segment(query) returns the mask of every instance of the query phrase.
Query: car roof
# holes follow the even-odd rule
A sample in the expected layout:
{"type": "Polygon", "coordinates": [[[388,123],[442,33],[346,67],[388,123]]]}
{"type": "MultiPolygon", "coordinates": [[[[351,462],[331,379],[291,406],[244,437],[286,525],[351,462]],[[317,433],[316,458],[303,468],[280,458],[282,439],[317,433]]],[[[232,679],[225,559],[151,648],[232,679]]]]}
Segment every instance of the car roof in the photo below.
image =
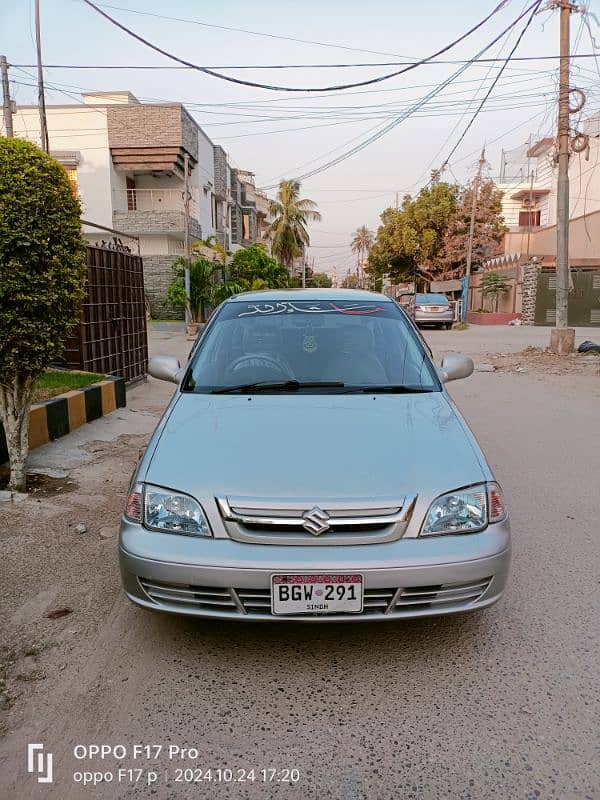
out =
{"type": "Polygon", "coordinates": [[[239,294],[229,298],[226,302],[269,301],[300,300],[310,301],[322,300],[392,302],[391,298],[376,292],[361,290],[330,288],[292,288],[286,289],[252,291],[239,294]]]}

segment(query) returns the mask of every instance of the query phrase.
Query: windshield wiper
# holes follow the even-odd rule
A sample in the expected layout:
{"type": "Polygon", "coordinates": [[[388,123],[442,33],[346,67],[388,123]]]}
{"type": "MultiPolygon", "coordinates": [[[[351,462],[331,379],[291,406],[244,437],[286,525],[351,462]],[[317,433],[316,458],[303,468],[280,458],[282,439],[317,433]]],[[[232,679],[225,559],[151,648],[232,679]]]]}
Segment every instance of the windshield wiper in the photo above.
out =
{"type": "Polygon", "coordinates": [[[326,381],[309,381],[287,380],[286,381],[270,382],[264,381],[231,386],[211,390],[211,394],[222,394],[239,392],[243,393],[247,392],[272,391],[294,391],[306,388],[345,388],[344,382],[326,381]]]}
{"type": "Polygon", "coordinates": [[[352,386],[347,386],[344,393],[393,393],[400,394],[423,393],[429,393],[436,390],[430,388],[406,385],[356,385],[352,386]]]}

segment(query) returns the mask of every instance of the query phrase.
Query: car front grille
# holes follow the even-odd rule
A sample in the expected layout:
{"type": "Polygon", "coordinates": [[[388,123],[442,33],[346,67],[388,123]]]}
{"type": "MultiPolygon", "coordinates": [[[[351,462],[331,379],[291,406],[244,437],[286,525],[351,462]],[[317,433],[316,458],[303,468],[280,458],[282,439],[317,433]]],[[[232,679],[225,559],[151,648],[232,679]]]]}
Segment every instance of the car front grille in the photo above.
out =
{"type": "Polygon", "coordinates": [[[397,498],[365,499],[361,501],[324,501],[322,507],[316,506],[314,500],[308,499],[301,501],[295,500],[219,497],[217,503],[225,527],[229,536],[236,541],[259,544],[307,545],[311,546],[350,545],[379,543],[397,540],[405,533],[417,499],[414,495],[397,498]]]}
{"type": "MultiPolygon", "coordinates": [[[[192,613],[197,612],[207,616],[217,616],[288,619],[306,619],[308,615],[284,617],[271,615],[271,589],[225,588],[165,583],[139,578],[140,586],[157,607],[166,610],[192,613]]],[[[465,608],[479,599],[489,587],[492,578],[488,577],[477,581],[459,584],[448,584],[399,588],[364,589],[363,610],[359,615],[337,615],[338,618],[348,616],[414,616],[423,613],[465,608]]],[[[315,615],[326,619],[334,615],[315,615]]]]}

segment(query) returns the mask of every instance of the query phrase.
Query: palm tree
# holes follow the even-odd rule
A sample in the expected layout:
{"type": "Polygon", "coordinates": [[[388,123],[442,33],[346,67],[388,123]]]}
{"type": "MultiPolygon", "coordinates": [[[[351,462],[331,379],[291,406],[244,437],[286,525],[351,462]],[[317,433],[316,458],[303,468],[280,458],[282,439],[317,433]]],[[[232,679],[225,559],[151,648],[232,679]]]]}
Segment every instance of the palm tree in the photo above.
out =
{"type": "Polygon", "coordinates": [[[359,280],[359,284],[362,285],[362,277],[361,275],[362,265],[374,242],[374,233],[365,225],[361,225],[355,232],[351,242],[351,250],[357,254],[357,275],[359,280]]]}
{"type": "Polygon", "coordinates": [[[306,224],[310,221],[320,221],[321,215],[316,209],[316,203],[308,198],[300,199],[300,182],[294,179],[280,181],[276,200],[271,200],[269,204],[269,212],[273,218],[264,235],[271,240],[271,249],[274,257],[291,270],[294,258],[303,255],[304,249],[311,243],[306,224]]]}
{"type": "MultiPolygon", "coordinates": [[[[218,281],[223,266],[218,262],[210,262],[201,256],[190,263],[190,316],[193,323],[206,322],[206,307],[218,305],[231,295],[244,291],[243,287],[235,281],[218,281]]],[[[185,275],[186,260],[181,256],[173,264],[173,278],[168,290],[167,299],[171,305],[186,308],[185,275]]]]}

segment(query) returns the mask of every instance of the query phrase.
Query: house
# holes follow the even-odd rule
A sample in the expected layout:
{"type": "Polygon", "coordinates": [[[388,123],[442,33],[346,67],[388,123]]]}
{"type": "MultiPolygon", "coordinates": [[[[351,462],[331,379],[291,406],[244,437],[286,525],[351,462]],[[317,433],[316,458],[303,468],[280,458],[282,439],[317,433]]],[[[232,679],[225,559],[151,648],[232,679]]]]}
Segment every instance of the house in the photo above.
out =
{"type": "MultiPolygon", "coordinates": [[[[539,229],[556,224],[558,169],[556,159],[555,138],[545,137],[540,140],[503,153],[500,174],[497,185],[503,193],[502,209],[506,225],[509,229],[511,246],[521,252],[526,251],[528,238],[539,229]]],[[[572,220],[600,209],[600,112],[583,121],[581,131],[585,138],[580,140],[585,147],[579,152],[572,151],[569,166],[570,194],[570,216],[572,220]]]]}
{"type": "MultiPolygon", "coordinates": [[[[185,164],[188,164],[189,206],[187,219],[191,241],[213,236],[228,250],[257,241],[256,210],[248,187],[252,174],[230,168],[225,150],[213,143],[181,103],[142,103],[128,91],[83,93],[83,103],[64,105],[47,105],[47,120],[51,154],[63,163],[81,200],[84,237],[91,243],[114,236],[88,224],[137,237],[144,264],[145,289],[155,315],[180,316],[165,301],[171,279],[173,262],[184,254],[186,222],[185,185],[185,164]]],[[[19,106],[14,117],[14,134],[40,144],[38,106],[19,106]]]]}
{"type": "MultiPolygon", "coordinates": [[[[473,312],[487,305],[481,286],[484,272],[494,271],[502,274],[510,289],[499,298],[499,319],[489,316],[486,320],[503,322],[520,316],[523,322],[552,325],[555,320],[557,184],[558,172],[555,156],[555,140],[550,136],[540,140],[503,153],[498,188],[503,191],[502,208],[508,231],[504,236],[504,254],[483,263],[482,270],[473,274],[470,286],[469,310],[473,312]]],[[[569,304],[570,322],[579,325],[600,325],[600,114],[596,114],[583,121],[580,129],[584,136],[576,144],[579,152],[571,152],[569,165],[570,199],[569,254],[571,293],[569,304]]]]}

